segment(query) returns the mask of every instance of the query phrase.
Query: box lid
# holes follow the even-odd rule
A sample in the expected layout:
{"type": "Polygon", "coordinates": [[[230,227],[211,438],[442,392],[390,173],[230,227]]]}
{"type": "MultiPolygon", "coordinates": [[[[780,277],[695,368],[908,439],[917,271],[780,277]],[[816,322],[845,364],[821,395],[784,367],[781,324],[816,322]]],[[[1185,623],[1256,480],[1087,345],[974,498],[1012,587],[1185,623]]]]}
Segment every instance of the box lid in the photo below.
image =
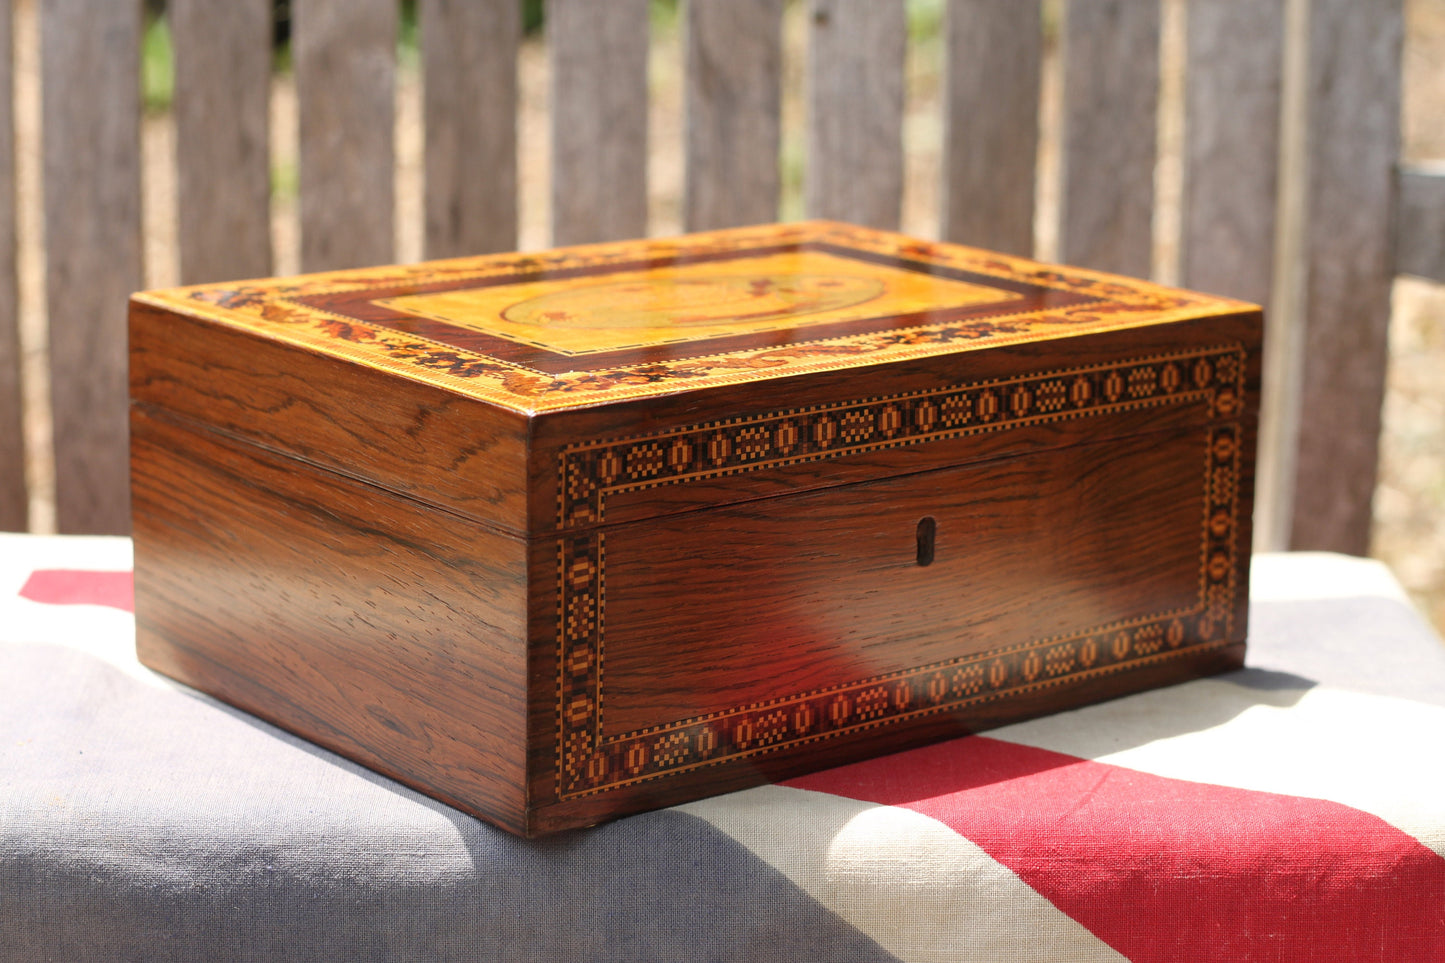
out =
{"type": "Polygon", "coordinates": [[[827,221],[726,230],[689,236],[178,288],[135,295],[131,315],[131,400],[138,417],[163,414],[530,538],[1097,440],[1251,418],[1257,402],[1261,313],[1253,304],[827,221]]]}
{"type": "Polygon", "coordinates": [[[137,301],[433,385],[467,397],[525,414],[553,412],[723,386],[1093,334],[1257,309],[1240,302],[1085,270],[1050,266],[1019,258],[831,222],[809,222],[718,231],[684,237],[582,246],[541,253],[493,255],[275,279],[185,287],[137,294],[137,301]]]}

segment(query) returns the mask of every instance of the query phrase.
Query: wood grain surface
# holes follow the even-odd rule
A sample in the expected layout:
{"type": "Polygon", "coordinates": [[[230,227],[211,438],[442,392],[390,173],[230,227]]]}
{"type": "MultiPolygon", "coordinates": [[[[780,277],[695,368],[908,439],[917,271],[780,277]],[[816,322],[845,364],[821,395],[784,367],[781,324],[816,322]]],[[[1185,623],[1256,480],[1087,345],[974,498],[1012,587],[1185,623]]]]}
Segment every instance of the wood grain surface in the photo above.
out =
{"type": "Polygon", "coordinates": [[[1021,119],[1037,117],[1040,107],[1043,34],[1040,2],[1033,0],[950,0],[946,10],[942,237],[947,240],[1025,256],[1033,255],[1035,199],[1039,125],[1021,119]]]}
{"type": "Polygon", "coordinates": [[[552,149],[552,243],[560,245],[645,236],[647,225],[647,108],[648,0],[550,0],[547,9],[547,36],[550,49],[552,149]]]}
{"type": "Polygon", "coordinates": [[[8,4],[0,14],[0,531],[25,531],[28,524],[28,498],[22,408],[23,400],[21,382],[22,357],[19,330],[16,260],[16,181],[14,141],[14,103],[12,82],[13,18],[12,8],[8,4]]]}
{"type": "Polygon", "coordinates": [[[803,494],[610,528],[605,533],[607,609],[604,735],[616,735],[796,693],[823,690],[988,651],[1004,644],[1067,635],[1086,628],[1190,609],[1199,599],[1200,522],[1208,492],[1201,476],[1205,434],[1199,430],[1169,435],[1149,434],[803,494]],[[917,564],[916,531],[921,518],[936,520],[935,562],[925,568],[917,564]]]}
{"type": "Polygon", "coordinates": [[[525,479],[527,424],[515,413],[478,404],[431,386],[220,328],[137,304],[131,311],[131,399],[164,409],[175,417],[339,473],[343,473],[506,531],[525,532],[527,501],[525,479]]]}
{"type": "Polygon", "coordinates": [[[1219,0],[1188,5],[1184,173],[1180,277],[1183,286],[1225,294],[1268,306],[1272,293],[1280,140],[1281,69],[1284,38],[1284,0],[1219,0]]]}
{"type": "Polygon", "coordinates": [[[1445,163],[1444,164],[1407,166],[1400,173],[1399,227],[1396,266],[1399,272],[1445,283],[1445,163]]]}
{"type": "Polygon", "coordinates": [[[307,0],[294,6],[293,45],[298,104],[301,259],[302,270],[315,271],[391,262],[394,248],[395,88],[398,5],[390,0],[307,0]]]}
{"type": "Polygon", "coordinates": [[[1064,114],[1062,206],[1059,259],[1063,262],[1140,277],[1150,276],[1159,83],[1160,0],[1069,0],[1064,39],[1064,114]]]}
{"type": "Polygon", "coordinates": [[[191,432],[140,407],[133,408],[137,641],[141,662],[438,798],[517,832],[525,832],[525,554],[522,541],[330,473],[311,471],[259,448],[225,443],[210,431],[191,432]]]}
{"type": "Polygon", "coordinates": [[[901,216],[904,166],[903,154],[904,68],[907,34],[904,4],[871,0],[811,0],[807,70],[808,160],[805,179],[807,215],[896,230],[901,216]]]}
{"type": "Polygon", "coordinates": [[[425,256],[431,259],[515,249],[517,234],[517,59],[521,30],[521,5],[511,0],[422,0],[418,9],[421,32],[425,124],[425,256]]]}
{"type": "Polygon", "coordinates": [[[175,0],[169,10],[174,52],[178,230],[177,245],[182,284],[271,275],[269,113],[271,60],[272,4],[267,0],[233,0],[220,4],[196,0],[175,0]]]}
{"type": "Polygon", "coordinates": [[[683,221],[685,230],[695,231],[772,221],[777,217],[780,186],[779,166],[782,52],[782,0],[688,0],[685,17],[685,155],[683,221]]]}
{"type": "Polygon", "coordinates": [[[141,5],[98,0],[58,0],[40,6],[46,280],[56,491],[56,524],[61,533],[126,533],[131,525],[126,479],[127,429],[124,407],[116,402],[125,395],[126,372],[125,299],[142,284],[139,65],[141,5]]]}
{"type": "Polygon", "coordinates": [[[1302,412],[1330,412],[1328,417],[1303,417],[1299,429],[1290,548],[1368,553],[1386,365],[1391,286],[1394,272],[1392,231],[1399,143],[1400,63],[1403,25],[1401,0],[1321,0],[1310,5],[1307,217],[1302,412]]]}

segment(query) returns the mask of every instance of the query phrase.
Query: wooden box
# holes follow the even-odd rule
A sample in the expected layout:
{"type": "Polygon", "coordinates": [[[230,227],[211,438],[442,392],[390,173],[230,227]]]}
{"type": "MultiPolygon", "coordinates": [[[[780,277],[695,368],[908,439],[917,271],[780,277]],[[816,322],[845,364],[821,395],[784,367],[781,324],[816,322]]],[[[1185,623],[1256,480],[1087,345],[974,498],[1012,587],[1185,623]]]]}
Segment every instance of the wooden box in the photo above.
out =
{"type": "Polygon", "coordinates": [[[540,834],[741,787],[1239,665],[1244,652],[1261,313],[1244,303],[833,223],[812,223],[142,293],[131,304],[131,398],[138,646],[144,663],[517,834],[540,834]]]}

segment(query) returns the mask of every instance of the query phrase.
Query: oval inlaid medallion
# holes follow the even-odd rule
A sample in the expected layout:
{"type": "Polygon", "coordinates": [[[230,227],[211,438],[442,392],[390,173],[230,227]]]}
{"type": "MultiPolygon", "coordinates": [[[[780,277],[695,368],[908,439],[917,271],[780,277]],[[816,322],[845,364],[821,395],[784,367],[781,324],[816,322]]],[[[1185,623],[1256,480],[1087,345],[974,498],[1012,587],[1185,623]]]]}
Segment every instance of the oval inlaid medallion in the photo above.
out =
{"type": "Polygon", "coordinates": [[[505,319],[517,324],[598,329],[686,327],[741,321],[759,322],[853,307],[881,295],[885,286],[876,278],[826,275],[748,274],[692,278],[666,277],[634,279],[628,281],[575,287],[547,293],[509,306],[502,312],[505,319]]]}

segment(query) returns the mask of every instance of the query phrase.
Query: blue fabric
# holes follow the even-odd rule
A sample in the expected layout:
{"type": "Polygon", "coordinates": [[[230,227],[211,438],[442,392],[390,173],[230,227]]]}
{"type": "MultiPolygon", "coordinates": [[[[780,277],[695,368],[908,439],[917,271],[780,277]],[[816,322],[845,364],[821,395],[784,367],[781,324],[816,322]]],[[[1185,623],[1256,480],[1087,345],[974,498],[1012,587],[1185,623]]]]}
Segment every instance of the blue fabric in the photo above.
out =
{"type": "Polygon", "coordinates": [[[895,959],[734,841],[691,816],[665,810],[542,841],[520,840],[199,694],[150,686],[82,653],[35,644],[0,648],[0,950],[3,960],[399,960],[593,961],[814,959],[876,961],[895,959]]]}
{"type": "MultiPolygon", "coordinates": [[[[1246,665],[1261,670],[1282,670],[1315,683],[1371,694],[1393,696],[1445,706],[1445,648],[1422,617],[1407,604],[1379,597],[1255,602],[1250,609],[1250,639],[1246,665]]],[[[1234,677],[1243,684],[1262,677],[1247,671],[1234,677]]]]}

